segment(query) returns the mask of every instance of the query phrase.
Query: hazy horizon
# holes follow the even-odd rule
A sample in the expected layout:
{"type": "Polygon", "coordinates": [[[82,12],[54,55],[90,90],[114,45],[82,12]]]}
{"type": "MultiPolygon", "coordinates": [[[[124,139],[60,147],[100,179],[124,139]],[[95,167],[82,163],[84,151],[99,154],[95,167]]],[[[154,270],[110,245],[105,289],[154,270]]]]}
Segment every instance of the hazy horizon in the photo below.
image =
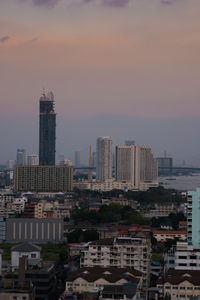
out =
{"type": "Polygon", "coordinates": [[[62,154],[73,160],[75,151],[79,149],[85,154],[91,142],[94,150],[97,136],[111,135],[114,145],[122,143],[127,139],[134,139],[138,145],[151,145],[155,156],[163,155],[164,150],[177,160],[185,160],[200,166],[200,143],[197,137],[200,126],[200,87],[199,82],[200,74],[199,63],[200,37],[199,28],[200,0],[46,0],[0,0],[0,136],[1,140],[0,163],[4,163],[9,159],[16,159],[16,148],[26,148],[29,154],[38,152],[39,100],[43,86],[47,91],[52,90],[55,95],[55,108],[57,115],[57,155],[62,154]]]}

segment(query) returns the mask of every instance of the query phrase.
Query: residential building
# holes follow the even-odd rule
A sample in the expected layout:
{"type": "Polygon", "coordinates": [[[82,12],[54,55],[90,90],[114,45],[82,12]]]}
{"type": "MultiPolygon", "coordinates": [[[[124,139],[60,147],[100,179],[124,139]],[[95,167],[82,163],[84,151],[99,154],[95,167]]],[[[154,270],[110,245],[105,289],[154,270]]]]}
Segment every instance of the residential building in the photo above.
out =
{"type": "Polygon", "coordinates": [[[172,213],[177,213],[177,212],[179,209],[175,204],[170,202],[165,202],[167,203],[157,203],[153,206],[151,205],[150,207],[149,205],[144,207],[145,208],[141,208],[140,212],[146,217],[148,218],[157,217],[167,217],[172,213]]]}
{"type": "Polygon", "coordinates": [[[132,183],[134,186],[134,175],[135,177],[134,168],[135,161],[134,158],[134,146],[116,146],[116,181],[123,181],[132,183]]]}
{"type": "Polygon", "coordinates": [[[132,237],[118,237],[98,240],[90,243],[86,249],[82,250],[81,254],[80,267],[92,267],[96,266],[107,267],[126,268],[130,267],[143,273],[143,284],[145,288],[149,286],[150,267],[151,245],[150,237],[148,233],[142,232],[136,232],[132,233],[132,237]]]}
{"type": "Polygon", "coordinates": [[[110,137],[106,136],[102,137],[100,137],[97,139],[96,148],[96,175],[97,181],[104,182],[108,180],[112,179],[112,140],[110,137]]]}
{"type": "Polygon", "coordinates": [[[137,286],[131,285],[106,285],[103,290],[101,295],[99,299],[102,300],[108,300],[119,299],[130,300],[134,300],[138,299],[139,295],[139,294],[137,291],[137,286]]]}
{"type": "Polygon", "coordinates": [[[200,224],[199,220],[200,204],[200,188],[197,188],[196,191],[189,191],[187,197],[187,229],[188,243],[193,245],[194,247],[199,248],[200,246],[200,224]]]}
{"type": "Polygon", "coordinates": [[[41,248],[38,246],[37,246],[27,242],[13,247],[11,249],[11,263],[12,271],[14,271],[19,268],[19,264],[21,256],[22,257],[26,257],[29,265],[36,265],[38,264],[40,260],[40,256],[41,248]]]}
{"type": "Polygon", "coordinates": [[[54,108],[54,96],[52,92],[50,92],[46,96],[45,91],[40,98],[40,113],[39,134],[39,164],[42,165],[55,165],[56,140],[56,114],[54,108]]]}
{"type": "Polygon", "coordinates": [[[39,164],[39,158],[37,154],[31,154],[33,155],[28,155],[27,158],[27,165],[34,166],[40,165],[39,164]]]}
{"type": "Polygon", "coordinates": [[[26,165],[26,150],[24,149],[17,149],[16,164],[17,165],[26,165]]]}
{"type": "Polygon", "coordinates": [[[189,300],[191,296],[196,296],[200,295],[200,271],[188,270],[173,270],[171,269],[158,279],[157,283],[157,287],[159,292],[160,299],[172,299],[170,300],[184,299],[189,300]]]}
{"type": "Polygon", "coordinates": [[[35,300],[35,288],[30,280],[24,280],[26,279],[21,280],[17,279],[5,279],[1,282],[0,289],[0,300],[25,300],[35,300]]]}
{"type": "Polygon", "coordinates": [[[142,190],[147,189],[153,185],[155,186],[159,183],[157,182],[158,172],[157,163],[154,157],[152,152],[151,147],[147,146],[122,146],[118,145],[116,148],[116,181],[121,182],[129,183],[132,185],[132,189],[137,189],[142,190]]]}
{"type": "Polygon", "coordinates": [[[15,172],[14,187],[16,191],[42,192],[63,192],[72,191],[73,187],[73,168],[70,166],[15,166],[15,172]]]}
{"type": "Polygon", "coordinates": [[[106,285],[111,285],[122,286],[126,284],[136,285],[135,286],[139,291],[142,286],[142,273],[132,268],[117,268],[111,267],[105,268],[96,266],[94,267],[85,267],[81,268],[76,271],[71,273],[68,277],[66,281],[66,291],[79,292],[83,292],[91,290],[96,291],[102,291],[106,285]]]}
{"type": "Polygon", "coordinates": [[[178,242],[177,241],[176,246],[173,247],[166,253],[164,258],[165,262],[165,269],[167,270],[171,268],[171,269],[182,270],[200,270],[200,247],[199,249],[195,249],[193,245],[188,245],[188,243],[186,242],[178,242]]]}
{"type": "Polygon", "coordinates": [[[174,230],[170,231],[166,230],[153,230],[153,235],[157,242],[166,242],[168,240],[172,240],[176,238],[183,241],[187,240],[187,231],[174,230]]]}

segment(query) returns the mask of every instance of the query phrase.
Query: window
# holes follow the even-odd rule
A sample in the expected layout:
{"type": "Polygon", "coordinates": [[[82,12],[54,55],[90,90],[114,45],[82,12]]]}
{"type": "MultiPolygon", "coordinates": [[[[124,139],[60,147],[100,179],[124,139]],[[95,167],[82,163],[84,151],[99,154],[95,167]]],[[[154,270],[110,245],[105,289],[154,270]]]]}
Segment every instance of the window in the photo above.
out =
{"type": "Polygon", "coordinates": [[[187,287],[187,290],[193,290],[193,287],[187,287]]]}
{"type": "Polygon", "coordinates": [[[190,266],[196,266],[196,263],[190,263],[190,266]]]}
{"type": "Polygon", "coordinates": [[[185,298],[185,295],[180,295],[180,298],[185,298]]]}
{"type": "Polygon", "coordinates": [[[180,286],[180,289],[183,290],[185,289],[185,286],[180,286]]]}
{"type": "Polygon", "coordinates": [[[190,256],[190,259],[196,259],[197,258],[196,255],[192,255],[194,256],[190,256]]]}
{"type": "Polygon", "coordinates": [[[187,259],[187,256],[180,256],[177,258],[182,259],[187,259]]]}
{"type": "Polygon", "coordinates": [[[165,286],[165,289],[171,289],[171,286],[165,286]]]}
{"type": "Polygon", "coordinates": [[[32,253],[31,256],[31,258],[36,258],[36,254],[32,253]]]}
{"type": "Polygon", "coordinates": [[[177,290],[178,288],[178,286],[173,286],[173,289],[177,290]]]}
{"type": "Polygon", "coordinates": [[[180,263],[179,266],[187,266],[187,264],[185,263],[180,263]]]}

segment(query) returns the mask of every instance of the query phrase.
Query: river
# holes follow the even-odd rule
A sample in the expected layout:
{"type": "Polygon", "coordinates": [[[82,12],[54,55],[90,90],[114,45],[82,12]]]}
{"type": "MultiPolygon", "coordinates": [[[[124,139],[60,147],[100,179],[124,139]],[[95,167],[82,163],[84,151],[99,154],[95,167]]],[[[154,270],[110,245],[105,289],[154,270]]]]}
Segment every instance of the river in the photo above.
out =
{"type": "Polygon", "coordinates": [[[200,174],[195,174],[191,176],[174,176],[162,177],[158,177],[158,181],[160,185],[164,186],[166,188],[172,188],[181,191],[195,190],[198,187],[200,187],[200,174]]]}

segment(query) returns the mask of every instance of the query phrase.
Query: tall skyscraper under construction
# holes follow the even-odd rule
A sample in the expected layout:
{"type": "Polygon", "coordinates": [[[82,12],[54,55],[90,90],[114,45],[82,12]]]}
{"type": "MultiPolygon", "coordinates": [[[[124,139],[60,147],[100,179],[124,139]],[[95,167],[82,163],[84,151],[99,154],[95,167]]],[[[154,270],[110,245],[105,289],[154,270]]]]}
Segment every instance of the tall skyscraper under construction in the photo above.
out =
{"type": "Polygon", "coordinates": [[[56,114],[54,110],[54,96],[52,92],[51,92],[46,95],[44,91],[42,95],[40,98],[40,112],[39,145],[39,164],[42,165],[55,165],[55,157],[56,147],[55,149],[56,141],[56,114]]]}

